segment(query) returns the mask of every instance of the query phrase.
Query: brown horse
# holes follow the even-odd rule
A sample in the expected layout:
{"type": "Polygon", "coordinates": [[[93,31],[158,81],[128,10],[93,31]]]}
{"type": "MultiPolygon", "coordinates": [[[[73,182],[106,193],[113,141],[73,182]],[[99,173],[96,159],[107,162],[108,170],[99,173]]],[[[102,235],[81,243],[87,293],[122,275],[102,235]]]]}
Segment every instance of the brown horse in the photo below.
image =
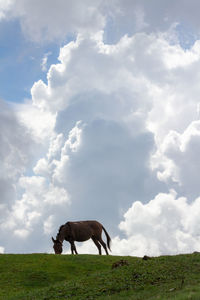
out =
{"type": "Polygon", "coordinates": [[[68,241],[71,245],[71,252],[73,255],[75,251],[76,254],[78,254],[75,246],[74,241],[82,242],[90,239],[91,238],[97,247],[99,251],[99,255],[101,255],[101,245],[102,245],[107,255],[108,255],[108,253],[106,245],[101,236],[102,234],[102,230],[103,230],[106,236],[107,240],[107,245],[110,251],[110,245],[111,239],[107,232],[101,223],[100,223],[96,221],[80,221],[78,222],[68,222],[64,225],[60,226],[59,231],[56,237],[56,241],[52,236],[52,240],[54,244],[53,247],[56,255],[57,254],[61,254],[62,252],[62,248],[63,242],[64,240],[68,241]]]}

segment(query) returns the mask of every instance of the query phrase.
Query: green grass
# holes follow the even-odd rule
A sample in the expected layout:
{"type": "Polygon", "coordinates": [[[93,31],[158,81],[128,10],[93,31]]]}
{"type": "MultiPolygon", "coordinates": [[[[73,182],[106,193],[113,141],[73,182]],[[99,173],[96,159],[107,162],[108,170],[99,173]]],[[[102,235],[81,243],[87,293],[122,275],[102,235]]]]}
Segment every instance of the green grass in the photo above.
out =
{"type": "Polygon", "coordinates": [[[121,299],[175,299],[179,300],[184,299],[200,299],[200,254],[170,256],[163,256],[144,260],[140,258],[132,257],[101,256],[95,255],[79,255],[75,256],[69,255],[37,254],[4,254],[0,255],[0,299],[6,300],[7,299],[34,300],[47,299],[97,299],[101,300],[106,299],[114,300],[121,299]],[[112,269],[112,264],[122,259],[129,262],[129,266],[123,266],[112,269]]]}

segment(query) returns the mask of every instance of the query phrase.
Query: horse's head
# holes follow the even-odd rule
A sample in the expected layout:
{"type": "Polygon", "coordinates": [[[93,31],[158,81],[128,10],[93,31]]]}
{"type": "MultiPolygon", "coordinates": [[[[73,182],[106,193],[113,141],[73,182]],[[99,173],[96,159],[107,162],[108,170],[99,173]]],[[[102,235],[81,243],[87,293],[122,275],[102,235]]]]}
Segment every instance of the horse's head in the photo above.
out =
{"type": "Polygon", "coordinates": [[[62,242],[60,242],[60,241],[56,239],[56,241],[52,236],[52,240],[54,244],[53,247],[56,255],[57,254],[61,254],[63,250],[62,247],[62,242]]]}

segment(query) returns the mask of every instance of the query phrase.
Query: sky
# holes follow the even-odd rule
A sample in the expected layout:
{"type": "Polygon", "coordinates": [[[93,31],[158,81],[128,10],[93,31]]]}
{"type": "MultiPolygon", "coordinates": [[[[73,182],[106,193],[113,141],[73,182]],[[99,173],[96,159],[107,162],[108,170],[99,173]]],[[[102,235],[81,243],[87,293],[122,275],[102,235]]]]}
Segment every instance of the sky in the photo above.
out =
{"type": "MultiPolygon", "coordinates": [[[[68,221],[97,220],[102,223],[112,238],[112,255],[156,256],[200,251],[200,182],[199,177],[200,161],[199,157],[200,141],[200,25],[199,13],[200,5],[199,0],[110,0],[55,0],[0,0],[0,186],[0,253],[53,253],[51,236],[55,237],[60,226],[68,221]]],[[[77,244],[78,253],[99,253],[91,241],[77,244]]],[[[69,245],[64,242],[64,253],[70,253],[69,245]]]]}

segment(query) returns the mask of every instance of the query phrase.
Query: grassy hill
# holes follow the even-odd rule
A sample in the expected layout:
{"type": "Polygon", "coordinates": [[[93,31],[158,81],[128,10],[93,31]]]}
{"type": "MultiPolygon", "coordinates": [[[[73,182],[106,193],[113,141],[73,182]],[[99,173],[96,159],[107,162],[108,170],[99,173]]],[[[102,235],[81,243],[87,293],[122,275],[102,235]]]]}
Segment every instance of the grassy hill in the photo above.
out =
{"type": "Polygon", "coordinates": [[[200,254],[195,253],[189,255],[167,256],[158,257],[145,260],[141,258],[131,257],[104,256],[92,255],[80,255],[76,256],[68,255],[38,254],[25,254],[21,255],[9,254],[4,254],[0,255],[0,299],[18,299],[22,300],[35,299],[82,299],[140,299],[200,299],[200,254]]]}

